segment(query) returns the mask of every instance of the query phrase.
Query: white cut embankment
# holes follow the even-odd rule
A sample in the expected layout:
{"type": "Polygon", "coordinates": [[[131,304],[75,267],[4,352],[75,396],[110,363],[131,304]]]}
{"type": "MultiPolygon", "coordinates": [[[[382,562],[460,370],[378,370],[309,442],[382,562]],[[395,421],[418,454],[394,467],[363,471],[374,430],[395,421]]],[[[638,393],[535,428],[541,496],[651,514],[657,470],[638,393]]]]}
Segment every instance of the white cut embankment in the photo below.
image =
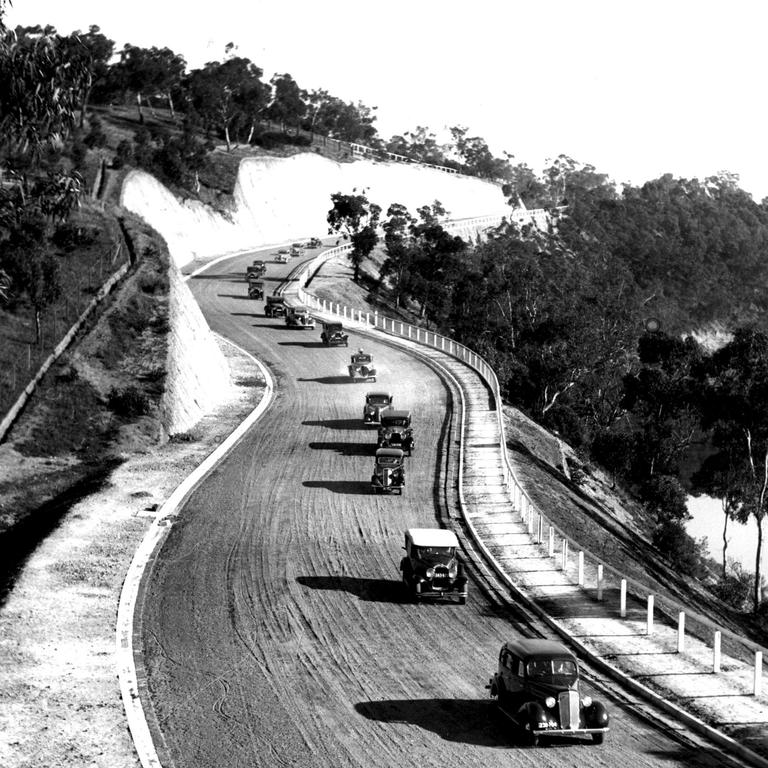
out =
{"type": "Polygon", "coordinates": [[[230,385],[228,364],[187,284],[172,261],[169,267],[170,288],[169,293],[169,328],[165,386],[160,408],[163,425],[169,435],[187,432],[220,402],[230,385]]]}
{"type": "Polygon", "coordinates": [[[287,158],[259,157],[243,159],[234,192],[234,209],[228,218],[197,201],[181,202],[155,178],[141,171],[133,171],[125,178],[120,204],[139,215],[162,234],[177,265],[181,267],[195,259],[293,240],[325,235],[328,228],[326,219],[333,193],[360,193],[381,206],[384,214],[391,203],[400,203],[414,214],[419,207],[439,201],[453,220],[492,214],[509,215],[510,210],[499,185],[483,180],[445,173],[423,166],[393,164],[363,160],[341,164],[312,153],[302,153],[287,158]]]}

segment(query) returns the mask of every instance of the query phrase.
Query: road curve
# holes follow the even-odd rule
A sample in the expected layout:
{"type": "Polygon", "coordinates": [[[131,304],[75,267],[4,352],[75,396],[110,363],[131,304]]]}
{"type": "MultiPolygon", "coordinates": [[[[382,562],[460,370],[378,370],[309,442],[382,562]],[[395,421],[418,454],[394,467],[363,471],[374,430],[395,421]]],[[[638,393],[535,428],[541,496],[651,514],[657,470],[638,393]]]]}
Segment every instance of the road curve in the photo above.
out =
{"type": "MultiPolygon", "coordinates": [[[[693,749],[650,726],[628,705],[609,701],[614,725],[604,746],[559,739],[540,749],[522,748],[491,714],[485,687],[502,641],[525,629],[524,618],[512,603],[473,572],[468,605],[406,603],[399,580],[402,532],[408,526],[434,526],[455,503],[450,483],[457,437],[451,385],[424,362],[391,345],[351,334],[350,344],[374,352],[380,380],[371,385],[349,383],[345,375],[349,349],[322,347],[318,331],[287,330],[282,321],[263,317],[262,302],[248,301],[242,276],[247,257],[222,262],[189,282],[212,328],[260,358],[274,372],[277,394],[268,412],[189,499],[146,580],[140,626],[153,732],[163,764],[180,768],[224,766],[552,766],[717,766],[720,756],[693,749]],[[363,392],[376,387],[394,392],[397,405],[413,410],[417,447],[408,463],[407,487],[401,498],[372,495],[369,485],[376,431],[361,424],[363,392]]],[[[268,281],[287,273],[291,265],[269,264],[268,281]]]]}

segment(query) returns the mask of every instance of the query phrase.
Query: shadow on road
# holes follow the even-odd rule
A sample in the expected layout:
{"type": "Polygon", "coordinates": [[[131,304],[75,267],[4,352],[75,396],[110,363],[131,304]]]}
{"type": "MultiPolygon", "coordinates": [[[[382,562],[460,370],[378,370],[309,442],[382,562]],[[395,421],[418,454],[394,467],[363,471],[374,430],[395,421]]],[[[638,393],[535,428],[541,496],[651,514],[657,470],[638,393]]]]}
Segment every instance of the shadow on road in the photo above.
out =
{"type": "Polygon", "coordinates": [[[505,725],[494,709],[489,699],[424,698],[420,699],[399,699],[359,702],[354,709],[369,720],[385,723],[403,723],[413,725],[432,732],[447,741],[487,747],[509,748],[512,738],[505,735],[505,725]]]}
{"type": "Polygon", "coordinates": [[[349,377],[349,376],[338,375],[336,376],[330,376],[314,378],[298,378],[297,381],[314,382],[328,384],[353,384],[361,380],[356,380],[349,377]]]}
{"type": "Polygon", "coordinates": [[[406,592],[401,581],[396,580],[361,578],[342,576],[301,576],[296,579],[297,583],[315,590],[344,591],[357,596],[361,600],[385,603],[406,604],[411,602],[409,596],[406,592]]]}
{"type": "Polygon", "coordinates": [[[331,419],[329,420],[308,420],[301,423],[305,426],[316,426],[325,427],[329,429],[348,430],[362,430],[369,431],[375,438],[377,431],[371,426],[364,424],[361,419],[331,419]]]}
{"type": "Polygon", "coordinates": [[[346,494],[367,495],[372,494],[370,481],[304,481],[303,486],[309,488],[324,488],[335,493],[346,494]]]}
{"type": "Polygon", "coordinates": [[[217,297],[238,299],[242,299],[250,301],[255,301],[249,297],[246,292],[243,294],[217,294],[217,297]]]}
{"type": "Polygon", "coordinates": [[[206,273],[197,275],[189,279],[196,280],[229,280],[235,282],[245,282],[244,273],[242,272],[235,272],[237,273],[217,274],[206,273]]]}
{"type": "Polygon", "coordinates": [[[358,442],[354,443],[346,442],[310,442],[309,447],[316,450],[336,450],[340,455],[351,456],[375,456],[376,446],[376,442],[362,443],[358,442]]]}
{"type": "Polygon", "coordinates": [[[321,342],[308,341],[304,342],[300,341],[287,341],[285,342],[279,342],[279,345],[286,346],[299,346],[307,348],[315,348],[324,347],[324,344],[321,342]]]}

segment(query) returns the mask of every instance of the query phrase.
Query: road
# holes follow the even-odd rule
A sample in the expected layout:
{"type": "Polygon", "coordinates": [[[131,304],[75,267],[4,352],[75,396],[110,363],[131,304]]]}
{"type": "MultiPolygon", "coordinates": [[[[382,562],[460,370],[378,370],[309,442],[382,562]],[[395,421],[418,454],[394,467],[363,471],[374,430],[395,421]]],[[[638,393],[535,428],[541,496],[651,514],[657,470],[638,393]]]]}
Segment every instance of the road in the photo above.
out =
{"type": "MultiPolygon", "coordinates": [[[[262,419],[188,501],[157,560],[144,594],[141,631],[156,742],[164,765],[185,768],[255,766],[578,766],[720,766],[719,756],[680,742],[668,731],[652,727],[629,705],[607,700],[614,721],[604,746],[560,738],[536,749],[523,747],[492,714],[485,685],[494,669],[501,642],[527,629],[526,618],[506,596],[472,569],[468,605],[413,604],[405,600],[398,571],[404,528],[436,526],[456,504],[448,477],[455,467],[457,434],[450,385],[426,363],[393,346],[351,334],[350,349],[322,347],[318,331],[287,330],[282,320],[264,318],[261,303],[248,300],[242,275],[249,256],[221,263],[189,282],[212,328],[260,358],[273,371],[278,395],[262,419]],[[393,392],[397,406],[412,409],[417,446],[407,465],[407,486],[402,496],[378,496],[369,491],[376,429],[362,426],[363,392],[380,388],[393,392]],[[345,375],[349,353],[358,345],[373,353],[380,374],[376,384],[349,383],[345,375]]],[[[267,281],[276,280],[294,265],[269,264],[267,281]]]]}

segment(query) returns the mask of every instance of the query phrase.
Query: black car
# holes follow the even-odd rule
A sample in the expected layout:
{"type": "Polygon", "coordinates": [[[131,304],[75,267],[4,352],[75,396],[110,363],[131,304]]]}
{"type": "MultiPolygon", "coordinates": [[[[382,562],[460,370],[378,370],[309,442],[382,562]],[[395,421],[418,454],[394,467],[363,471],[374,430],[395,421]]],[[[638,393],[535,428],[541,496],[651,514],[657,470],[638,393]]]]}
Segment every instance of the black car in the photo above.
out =
{"type": "Polygon", "coordinates": [[[348,334],[344,332],[341,322],[324,322],[321,337],[323,344],[327,346],[339,345],[348,346],[348,334]]]}
{"type": "Polygon", "coordinates": [[[573,653],[564,645],[555,641],[536,639],[520,639],[504,643],[499,654],[498,669],[487,686],[500,711],[509,719],[528,744],[534,747],[542,736],[590,736],[595,744],[601,744],[609,728],[609,715],[604,705],[581,693],[578,661],[573,653]]]}
{"type": "Polygon", "coordinates": [[[378,447],[388,447],[399,448],[411,455],[415,446],[415,442],[411,425],[411,411],[388,408],[380,412],[380,424],[378,434],[378,447]]]}

